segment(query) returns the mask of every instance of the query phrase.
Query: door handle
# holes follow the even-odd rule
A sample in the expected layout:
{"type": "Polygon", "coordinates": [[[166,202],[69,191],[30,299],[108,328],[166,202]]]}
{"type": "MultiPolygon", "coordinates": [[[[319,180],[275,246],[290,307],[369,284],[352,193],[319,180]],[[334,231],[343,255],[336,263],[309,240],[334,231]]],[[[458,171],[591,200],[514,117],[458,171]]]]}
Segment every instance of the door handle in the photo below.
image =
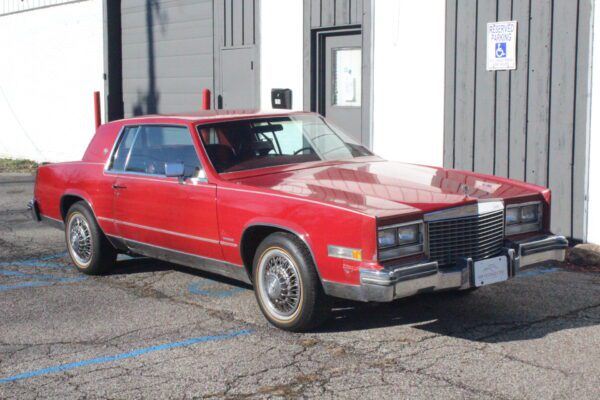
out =
{"type": "Polygon", "coordinates": [[[114,189],[126,189],[127,187],[127,186],[115,184],[113,184],[112,187],[114,189]]]}

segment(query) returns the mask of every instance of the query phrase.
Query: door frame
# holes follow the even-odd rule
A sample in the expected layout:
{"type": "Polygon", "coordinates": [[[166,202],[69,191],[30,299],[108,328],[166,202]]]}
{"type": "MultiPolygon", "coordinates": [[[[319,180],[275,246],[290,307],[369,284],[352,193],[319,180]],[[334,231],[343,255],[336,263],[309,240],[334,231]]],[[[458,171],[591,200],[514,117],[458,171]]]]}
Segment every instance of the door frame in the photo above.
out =
{"type": "Polygon", "coordinates": [[[213,35],[213,95],[211,99],[211,109],[222,109],[222,52],[244,48],[250,48],[254,49],[254,55],[253,66],[255,87],[254,104],[253,108],[260,109],[261,105],[260,88],[261,88],[260,75],[260,69],[261,65],[260,58],[261,28],[260,30],[261,0],[254,1],[254,43],[250,44],[233,46],[225,43],[224,33],[225,25],[225,2],[221,1],[213,1],[213,19],[212,23],[213,35]]]}
{"type": "MultiPolygon", "coordinates": [[[[326,73],[325,69],[326,63],[326,40],[331,37],[355,35],[362,35],[362,31],[359,26],[353,29],[349,27],[344,29],[327,30],[316,32],[315,60],[313,64],[311,74],[314,79],[311,79],[311,108],[323,115],[326,108],[326,73]]],[[[362,108],[362,100],[361,102],[361,110],[362,108]]]]}
{"type": "Polygon", "coordinates": [[[323,70],[319,71],[319,67],[324,64],[320,57],[324,57],[324,44],[327,36],[338,36],[356,33],[362,33],[362,82],[361,125],[363,145],[372,150],[373,142],[373,68],[373,47],[372,22],[371,0],[365,0],[365,9],[362,24],[350,25],[345,25],[337,27],[327,27],[311,29],[309,15],[305,7],[304,18],[304,64],[303,79],[304,109],[309,111],[322,113],[323,98],[319,103],[318,95],[319,81],[322,87],[325,74],[323,70]]]}

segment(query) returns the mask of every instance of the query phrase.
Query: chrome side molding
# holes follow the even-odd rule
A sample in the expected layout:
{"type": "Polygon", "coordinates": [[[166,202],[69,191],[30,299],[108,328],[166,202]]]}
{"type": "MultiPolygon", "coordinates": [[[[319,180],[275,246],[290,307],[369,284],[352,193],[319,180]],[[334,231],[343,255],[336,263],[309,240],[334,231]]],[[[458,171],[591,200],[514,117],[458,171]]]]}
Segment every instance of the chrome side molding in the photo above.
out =
{"type": "Polygon", "coordinates": [[[245,267],[214,259],[179,251],[124,238],[116,237],[109,234],[109,240],[114,243],[123,242],[131,252],[164,261],[186,266],[241,281],[248,284],[252,283],[245,267]]]}

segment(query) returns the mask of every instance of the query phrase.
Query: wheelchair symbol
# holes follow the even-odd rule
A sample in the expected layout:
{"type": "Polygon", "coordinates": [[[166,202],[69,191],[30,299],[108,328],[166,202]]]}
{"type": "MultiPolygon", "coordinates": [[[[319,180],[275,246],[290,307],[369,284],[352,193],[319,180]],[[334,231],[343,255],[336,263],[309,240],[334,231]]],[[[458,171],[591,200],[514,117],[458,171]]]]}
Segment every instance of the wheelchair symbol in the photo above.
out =
{"type": "Polygon", "coordinates": [[[496,48],[495,52],[496,58],[506,58],[506,43],[504,42],[500,42],[502,43],[496,43],[496,48]]]}

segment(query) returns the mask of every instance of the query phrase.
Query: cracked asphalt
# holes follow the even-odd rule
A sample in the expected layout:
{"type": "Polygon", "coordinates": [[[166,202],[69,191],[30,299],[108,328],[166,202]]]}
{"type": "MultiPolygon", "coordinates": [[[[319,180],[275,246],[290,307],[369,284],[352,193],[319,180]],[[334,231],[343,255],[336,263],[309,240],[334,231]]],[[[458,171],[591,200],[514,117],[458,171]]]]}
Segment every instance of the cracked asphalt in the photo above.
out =
{"type": "Polygon", "coordinates": [[[71,268],[65,249],[63,232],[32,222],[25,206],[32,194],[33,185],[30,176],[1,174],[0,179],[0,398],[28,399],[41,398],[311,398],[395,398],[592,399],[600,399],[600,274],[567,271],[559,266],[540,267],[510,282],[485,287],[469,295],[443,294],[421,296],[381,305],[338,302],[333,319],[322,330],[306,334],[291,334],[270,327],[260,313],[250,287],[225,279],[160,261],[122,257],[112,274],[102,277],[84,277],[71,268]]]}

